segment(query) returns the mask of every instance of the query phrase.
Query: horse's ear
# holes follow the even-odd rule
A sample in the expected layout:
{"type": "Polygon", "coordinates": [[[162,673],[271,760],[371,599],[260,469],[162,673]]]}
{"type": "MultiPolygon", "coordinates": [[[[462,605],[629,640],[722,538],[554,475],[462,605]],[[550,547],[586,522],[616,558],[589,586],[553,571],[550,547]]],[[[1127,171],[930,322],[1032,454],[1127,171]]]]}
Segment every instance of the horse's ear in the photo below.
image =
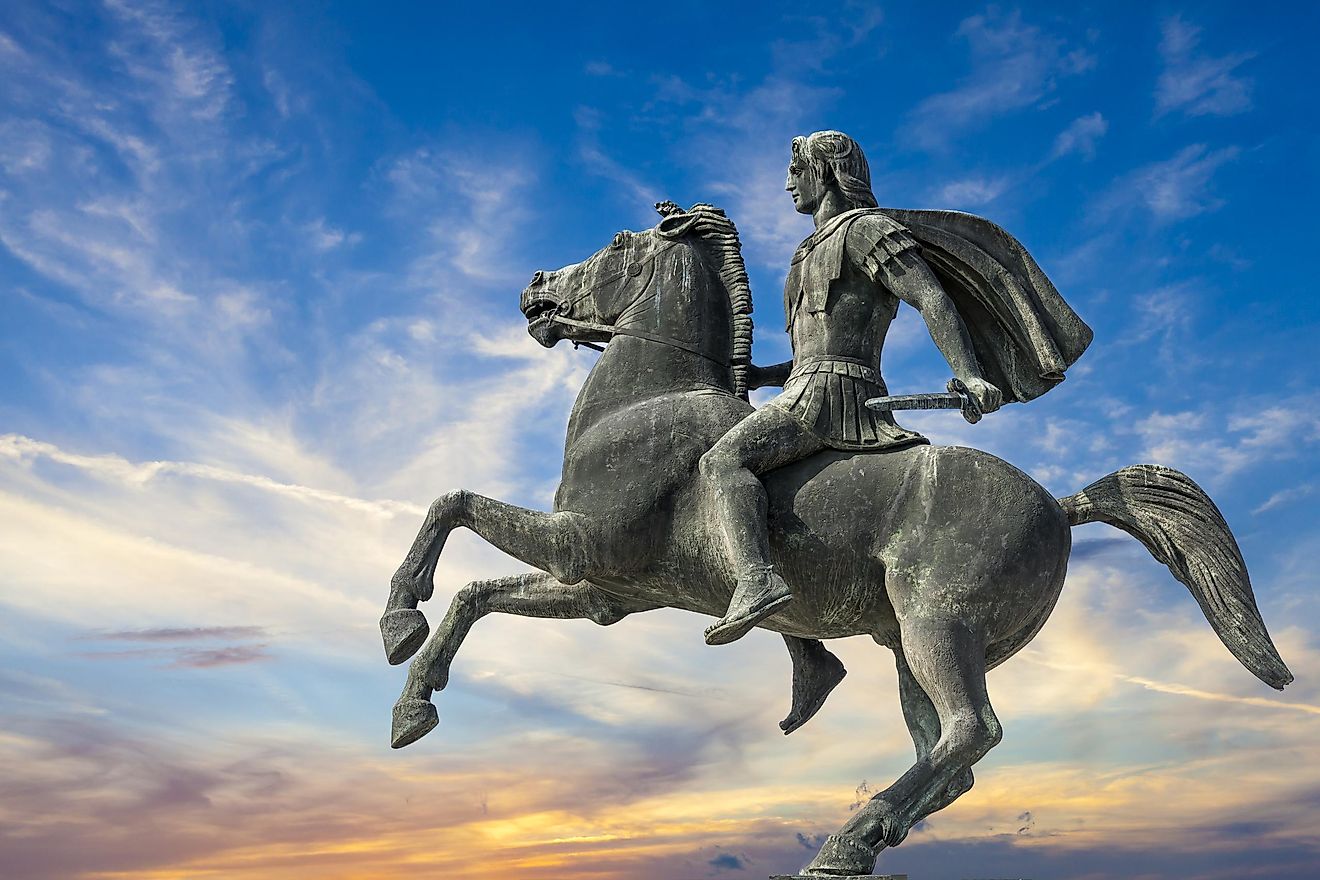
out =
{"type": "Polygon", "coordinates": [[[700,218],[699,214],[691,213],[676,213],[666,216],[656,227],[657,234],[666,239],[676,239],[686,234],[700,218]]]}

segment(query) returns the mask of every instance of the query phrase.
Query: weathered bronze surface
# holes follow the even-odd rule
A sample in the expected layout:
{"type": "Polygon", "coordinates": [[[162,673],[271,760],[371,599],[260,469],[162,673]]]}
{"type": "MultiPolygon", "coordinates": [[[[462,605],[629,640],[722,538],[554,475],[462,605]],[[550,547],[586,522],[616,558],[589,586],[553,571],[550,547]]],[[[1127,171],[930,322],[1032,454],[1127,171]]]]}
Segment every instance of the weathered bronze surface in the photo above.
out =
{"type": "Polygon", "coordinates": [[[795,255],[784,293],[794,361],[768,368],[751,365],[751,298],[734,224],[712,205],[659,205],[663,219],[652,230],[623,232],[584,262],[536,274],[520,299],[531,336],[547,347],[564,340],[607,345],[578,396],[569,424],[561,483],[551,512],[530,511],[459,489],[437,498],[393,581],[381,629],[391,664],[415,655],[394,713],[393,746],[412,744],[438,723],[431,696],[446,686],[451,662],[473,623],[490,612],[615,623],[633,613],[669,606],[719,618],[706,639],[718,645],[757,627],[782,633],[793,662],[793,707],[780,726],[788,734],[810,719],[846,673],[820,640],[867,634],[895,655],[903,713],[915,744],[916,762],[828,838],[803,876],[868,877],[882,848],[899,844],[912,826],[972,788],[972,766],[1000,740],[1001,729],[986,692],[985,673],[1024,647],[1046,621],[1063,587],[1073,525],[1104,521],[1133,535],[1189,589],[1225,646],[1264,683],[1280,689],[1292,680],[1260,617],[1237,543],[1211,499],[1187,475],[1158,465],[1127,466],[1060,500],[1013,466],[977,449],[933,446],[865,403],[886,393],[878,370],[884,337],[900,301],[915,305],[977,414],[1033,399],[1056,385],[1092,338],[1018,240],[988,221],[961,213],[877,208],[860,146],[838,132],[794,140],[787,187],[798,210],[813,215],[817,228],[795,255]],[[457,591],[433,636],[417,604],[432,597],[434,568],[450,532],[463,526],[538,571],[473,583],[457,591]],[[784,393],[757,410],[746,401],[748,388],[782,384],[784,393]]]}

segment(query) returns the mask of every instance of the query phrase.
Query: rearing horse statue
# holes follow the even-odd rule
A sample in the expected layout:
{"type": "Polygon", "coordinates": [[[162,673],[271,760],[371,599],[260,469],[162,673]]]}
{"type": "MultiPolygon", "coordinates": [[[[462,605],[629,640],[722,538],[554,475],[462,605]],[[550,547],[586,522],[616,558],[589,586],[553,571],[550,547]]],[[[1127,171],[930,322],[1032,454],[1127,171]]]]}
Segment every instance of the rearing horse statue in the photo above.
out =
{"type": "MultiPolygon", "coordinates": [[[[867,635],[894,652],[904,714],[918,758],[901,777],[858,810],[803,871],[805,876],[869,875],[881,849],[898,844],[921,818],[947,806],[973,786],[972,766],[1001,740],[1001,729],[986,692],[985,673],[1023,648],[1046,623],[1064,584],[1072,526],[1101,520],[1134,535],[1188,588],[1225,646],[1257,677],[1278,690],[1292,680],[1261,619],[1238,546],[1212,500],[1183,473],[1151,464],[1124,468],[1058,501],[1027,475],[997,457],[970,448],[921,445],[875,455],[828,451],[767,474],[772,564],[793,589],[795,601],[759,625],[784,635],[795,662],[794,708],[782,726],[789,733],[813,714],[843,672],[818,640],[867,635]],[[811,681],[811,668],[826,670],[823,681],[811,681]]],[[[735,228],[722,212],[701,204],[642,232],[623,232],[584,262],[537,274],[520,299],[533,338],[549,348],[562,340],[607,344],[578,395],[569,423],[561,481],[550,513],[527,510],[461,489],[434,501],[406,559],[394,575],[381,629],[391,664],[415,656],[393,718],[393,747],[411,744],[438,724],[431,696],[446,686],[454,655],[475,621],[491,611],[543,618],[586,618],[607,626],[637,612],[669,606],[719,618],[730,604],[731,578],[696,474],[699,458],[751,409],[739,367],[751,352],[750,299],[735,228]],[[433,636],[416,605],[432,597],[435,566],[451,530],[465,527],[538,571],[469,584],[457,591],[433,636]]]]}

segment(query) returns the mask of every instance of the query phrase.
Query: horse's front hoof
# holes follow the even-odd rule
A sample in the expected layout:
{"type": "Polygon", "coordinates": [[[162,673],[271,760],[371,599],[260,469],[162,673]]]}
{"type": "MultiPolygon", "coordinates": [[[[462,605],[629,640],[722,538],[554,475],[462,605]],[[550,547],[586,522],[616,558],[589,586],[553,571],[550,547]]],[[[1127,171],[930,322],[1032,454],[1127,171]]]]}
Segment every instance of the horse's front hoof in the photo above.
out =
{"type": "Polygon", "coordinates": [[[877,852],[862,841],[849,835],[836,834],[829,836],[814,860],[801,872],[802,876],[815,877],[855,877],[872,875],[877,858],[877,852]]]}
{"type": "Polygon", "coordinates": [[[392,665],[398,665],[410,658],[424,643],[429,633],[429,625],[423,613],[414,609],[395,609],[384,614],[379,622],[384,646],[388,661],[392,665]]]}
{"type": "Polygon", "coordinates": [[[395,704],[393,711],[391,739],[391,747],[395,749],[403,748],[419,739],[438,725],[438,714],[436,708],[429,701],[413,698],[403,698],[395,704]]]}

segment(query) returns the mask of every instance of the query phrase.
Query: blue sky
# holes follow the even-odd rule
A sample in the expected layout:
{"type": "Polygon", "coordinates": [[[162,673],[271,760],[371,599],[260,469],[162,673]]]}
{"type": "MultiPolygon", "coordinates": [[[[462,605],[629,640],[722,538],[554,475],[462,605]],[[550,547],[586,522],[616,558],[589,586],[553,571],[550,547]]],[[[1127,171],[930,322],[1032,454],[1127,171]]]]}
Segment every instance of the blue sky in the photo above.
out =
{"type": "MultiPolygon", "coordinates": [[[[790,137],[826,127],[847,130],[866,148],[881,205],[972,210],[1018,235],[1097,335],[1060,389],[969,426],[942,412],[905,420],[936,440],[989,448],[1063,495],[1122,465],[1150,460],[1183,469],[1209,489],[1240,539],[1264,616],[1298,681],[1280,696],[1257,683],[1220,645],[1188,596],[1135,542],[1097,525],[1080,530],[1064,598],[1039,639],[989,679],[1006,740],[979,765],[977,788],[882,857],[881,868],[928,879],[987,877],[1312,878],[1319,867],[1320,615],[1313,561],[1320,550],[1320,392],[1315,381],[1320,320],[1310,265],[1320,156],[1312,56],[1320,13],[1304,5],[1034,4],[584,5],[9,3],[0,8],[0,788],[0,866],[13,878],[395,877],[427,864],[446,877],[750,877],[798,867],[858,798],[900,774],[910,760],[888,653],[858,639],[837,645],[851,675],[816,720],[785,740],[774,726],[788,704],[788,662],[770,634],[709,650],[698,618],[662,611],[612,626],[487,618],[462,650],[436,732],[401,753],[388,750],[389,712],[403,673],[384,664],[375,627],[388,582],[432,497],[457,487],[540,508],[552,498],[569,408],[594,354],[539,347],[526,335],[516,296],[533,271],[579,261],[621,229],[650,227],[657,199],[719,203],[740,226],[756,301],[758,362],[786,359],[780,288],[794,245],[811,230],[782,190],[790,137]]],[[[941,387],[948,371],[912,311],[905,309],[885,351],[885,376],[896,394],[941,387]]],[[[432,614],[467,580],[519,571],[517,563],[465,536],[445,551],[432,614]]]]}

